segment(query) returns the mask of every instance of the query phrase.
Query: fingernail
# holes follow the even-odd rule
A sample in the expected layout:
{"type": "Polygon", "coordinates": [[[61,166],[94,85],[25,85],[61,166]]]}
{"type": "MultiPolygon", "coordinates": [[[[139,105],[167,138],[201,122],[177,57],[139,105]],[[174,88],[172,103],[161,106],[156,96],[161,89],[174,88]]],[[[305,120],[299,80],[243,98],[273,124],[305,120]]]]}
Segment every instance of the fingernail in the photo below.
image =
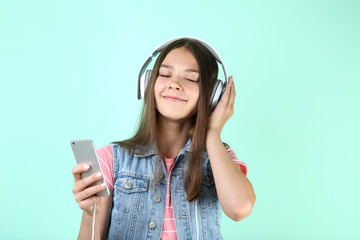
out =
{"type": "Polygon", "coordinates": [[[96,175],[96,177],[100,177],[101,175],[101,173],[99,171],[96,175]]]}
{"type": "Polygon", "coordinates": [[[106,186],[106,183],[103,183],[99,186],[104,187],[106,186]]]}
{"type": "Polygon", "coordinates": [[[88,165],[84,165],[84,169],[89,169],[91,167],[88,165]]]}

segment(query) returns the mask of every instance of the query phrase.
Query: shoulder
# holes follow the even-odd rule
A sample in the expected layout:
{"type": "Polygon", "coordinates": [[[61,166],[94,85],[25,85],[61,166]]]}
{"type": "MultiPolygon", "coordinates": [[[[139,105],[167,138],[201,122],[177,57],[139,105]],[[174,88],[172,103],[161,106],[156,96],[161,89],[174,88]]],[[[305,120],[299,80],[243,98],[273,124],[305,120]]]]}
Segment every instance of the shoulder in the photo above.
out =
{"type": "Polygon", "coordinates": [[[119,155],[119,156],[124,155],[138,157],[145,157],[153,155],[157,154],[156,153],[155,145],[153,144],[146,145],[142,145],[135,143],[127,141],[122,141],[120,142],[116,142],[112,143],[113,150],[114,152],[114,156],[119,155]]]}
{"type": "Polygon", "coordinates": [[[103,165],[106,165],[107,167],[108,168],[113,165],[113,146],[110,144],[102,146],[98,148],[97,148],[96,152],[100,163],[103,165]]]}
{"type": "Polygon", "coordinates": [[[112,144],[107,144],[109,145],[100,146],[102,147],[97,148],[96,152],[99,157],[108,158],[110,157],[111,159],[113,156],[113,148],[112,144]]]}
{"type": "Polygon", "coordinates": [[[115,143],[110,143],[112,144],[105,145],[98,148],[97,151],[98,157],[100,157],[104,159],[112,159],[115,157],[124,155],[133,155],[133,150],[129,146],[121,144],[115,143]]]}

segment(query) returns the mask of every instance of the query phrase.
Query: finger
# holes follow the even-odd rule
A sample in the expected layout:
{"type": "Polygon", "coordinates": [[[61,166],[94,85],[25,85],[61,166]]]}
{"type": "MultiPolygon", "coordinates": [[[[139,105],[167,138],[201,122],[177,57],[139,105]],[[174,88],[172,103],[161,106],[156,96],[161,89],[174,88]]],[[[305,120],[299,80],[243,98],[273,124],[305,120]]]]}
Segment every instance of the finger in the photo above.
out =
{"type": "Polygon", "coordinates": [[[103,183],[85,189],[85,190],[78,192],[75,195],[75,200],[78,202],[80,202],[94,195],[98,192],[106,188],[106,185],[107,184],[103,183]]]}
{"type": "Polygon", "coordinates": [[[228,91],[226,97],[227,99],[226,106],[230,106],[228,105],[231,104],[231,101],[230,103],[231,99],[233,86],[232,76],[230,76],[228,80],[228,85],[226,90],[228,91]]]}
{"type": "Polygon", "coordinates": [[[226,106],[229,100],[231,87],[231,82],[229,77],[229,80],[223,95],[221,101],[226,103],[224,103],[226,106]]]}
{"type": "Polygon", "coordinates": [[[233,78],[231,75],[231,92],[229,102],[231,108],[235,107],[234,106],[236,94],[235,89],[234,80],[233,82],[233,78]]]}
{"type": "Polygon", "coordinates": [[[90,212],[92,212],[94,208],[94,204],[99,202],[100,201],[100,197],[96,196],[92,196],[78,203],[79,207],[84,210],[90,212]]]}
{"type": "Polygon", "coordinates": [[[74,177],[74,182],[75,182],[82,179],[81,174],[82,173],[88,170],[89,170],[90,166],[87,164],[80,164],[72,168],[72,173],[74,177]]]}
{"type": "Polygon", "coordinates": [[[87,177],[76,182],[74,186],[73,191],[74,194],[79,192],[83,190],[89,186],[90,185],[94,183],[102,178],[101,172],[97,172],[97,173],[91,175],[87,177]]]}

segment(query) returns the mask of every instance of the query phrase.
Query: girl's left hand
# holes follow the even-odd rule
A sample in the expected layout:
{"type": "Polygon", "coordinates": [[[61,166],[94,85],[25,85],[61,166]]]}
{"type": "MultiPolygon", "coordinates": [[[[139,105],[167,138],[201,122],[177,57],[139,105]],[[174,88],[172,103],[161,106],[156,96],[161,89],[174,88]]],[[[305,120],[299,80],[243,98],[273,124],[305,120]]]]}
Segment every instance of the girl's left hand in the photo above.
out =
{"type": "Polygon", "coordinates": [[[235,89],[232,75],[229,79],[228,84],[224,93],[221,99],[210,116],[208,130],[208,132],[213,130],[217,131],[215,132],[220,135],[222,129],[229,118],[233,115],[234,111],[235,95],[235,89]]]}

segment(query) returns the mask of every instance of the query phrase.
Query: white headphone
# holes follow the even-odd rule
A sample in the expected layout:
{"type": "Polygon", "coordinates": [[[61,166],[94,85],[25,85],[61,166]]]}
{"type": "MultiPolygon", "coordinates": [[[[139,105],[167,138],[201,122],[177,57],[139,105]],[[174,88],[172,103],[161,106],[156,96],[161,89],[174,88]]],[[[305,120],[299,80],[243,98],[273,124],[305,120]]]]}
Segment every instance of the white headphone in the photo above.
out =
{"type": "Polygon", "coordinates": [[[156,57],[163,49],[173,42],[177,40],[185,38],[186,39],[190,39],[195,40],[199,42],[213,55],[217,62],[221,64],[224,73],[225,79],[224,83],[218,79],[213,80],[211,93],[210,100],[210,113],[214,110],[217,104],[220,100],[225,89],[228,83],[228,79],[225,66],[216,50],[207,43],[202,40],[196,38],[190,37],[178,37],[169,40],[163,43],[155,49],[151,55],[147,59],[141,68],[138,76],[137,91],[137,98],[139,99],[143,98],[145,94],[145,90],[149,81],[151,73],[151,69],[146,70],[152,59],[156,57]]]}

